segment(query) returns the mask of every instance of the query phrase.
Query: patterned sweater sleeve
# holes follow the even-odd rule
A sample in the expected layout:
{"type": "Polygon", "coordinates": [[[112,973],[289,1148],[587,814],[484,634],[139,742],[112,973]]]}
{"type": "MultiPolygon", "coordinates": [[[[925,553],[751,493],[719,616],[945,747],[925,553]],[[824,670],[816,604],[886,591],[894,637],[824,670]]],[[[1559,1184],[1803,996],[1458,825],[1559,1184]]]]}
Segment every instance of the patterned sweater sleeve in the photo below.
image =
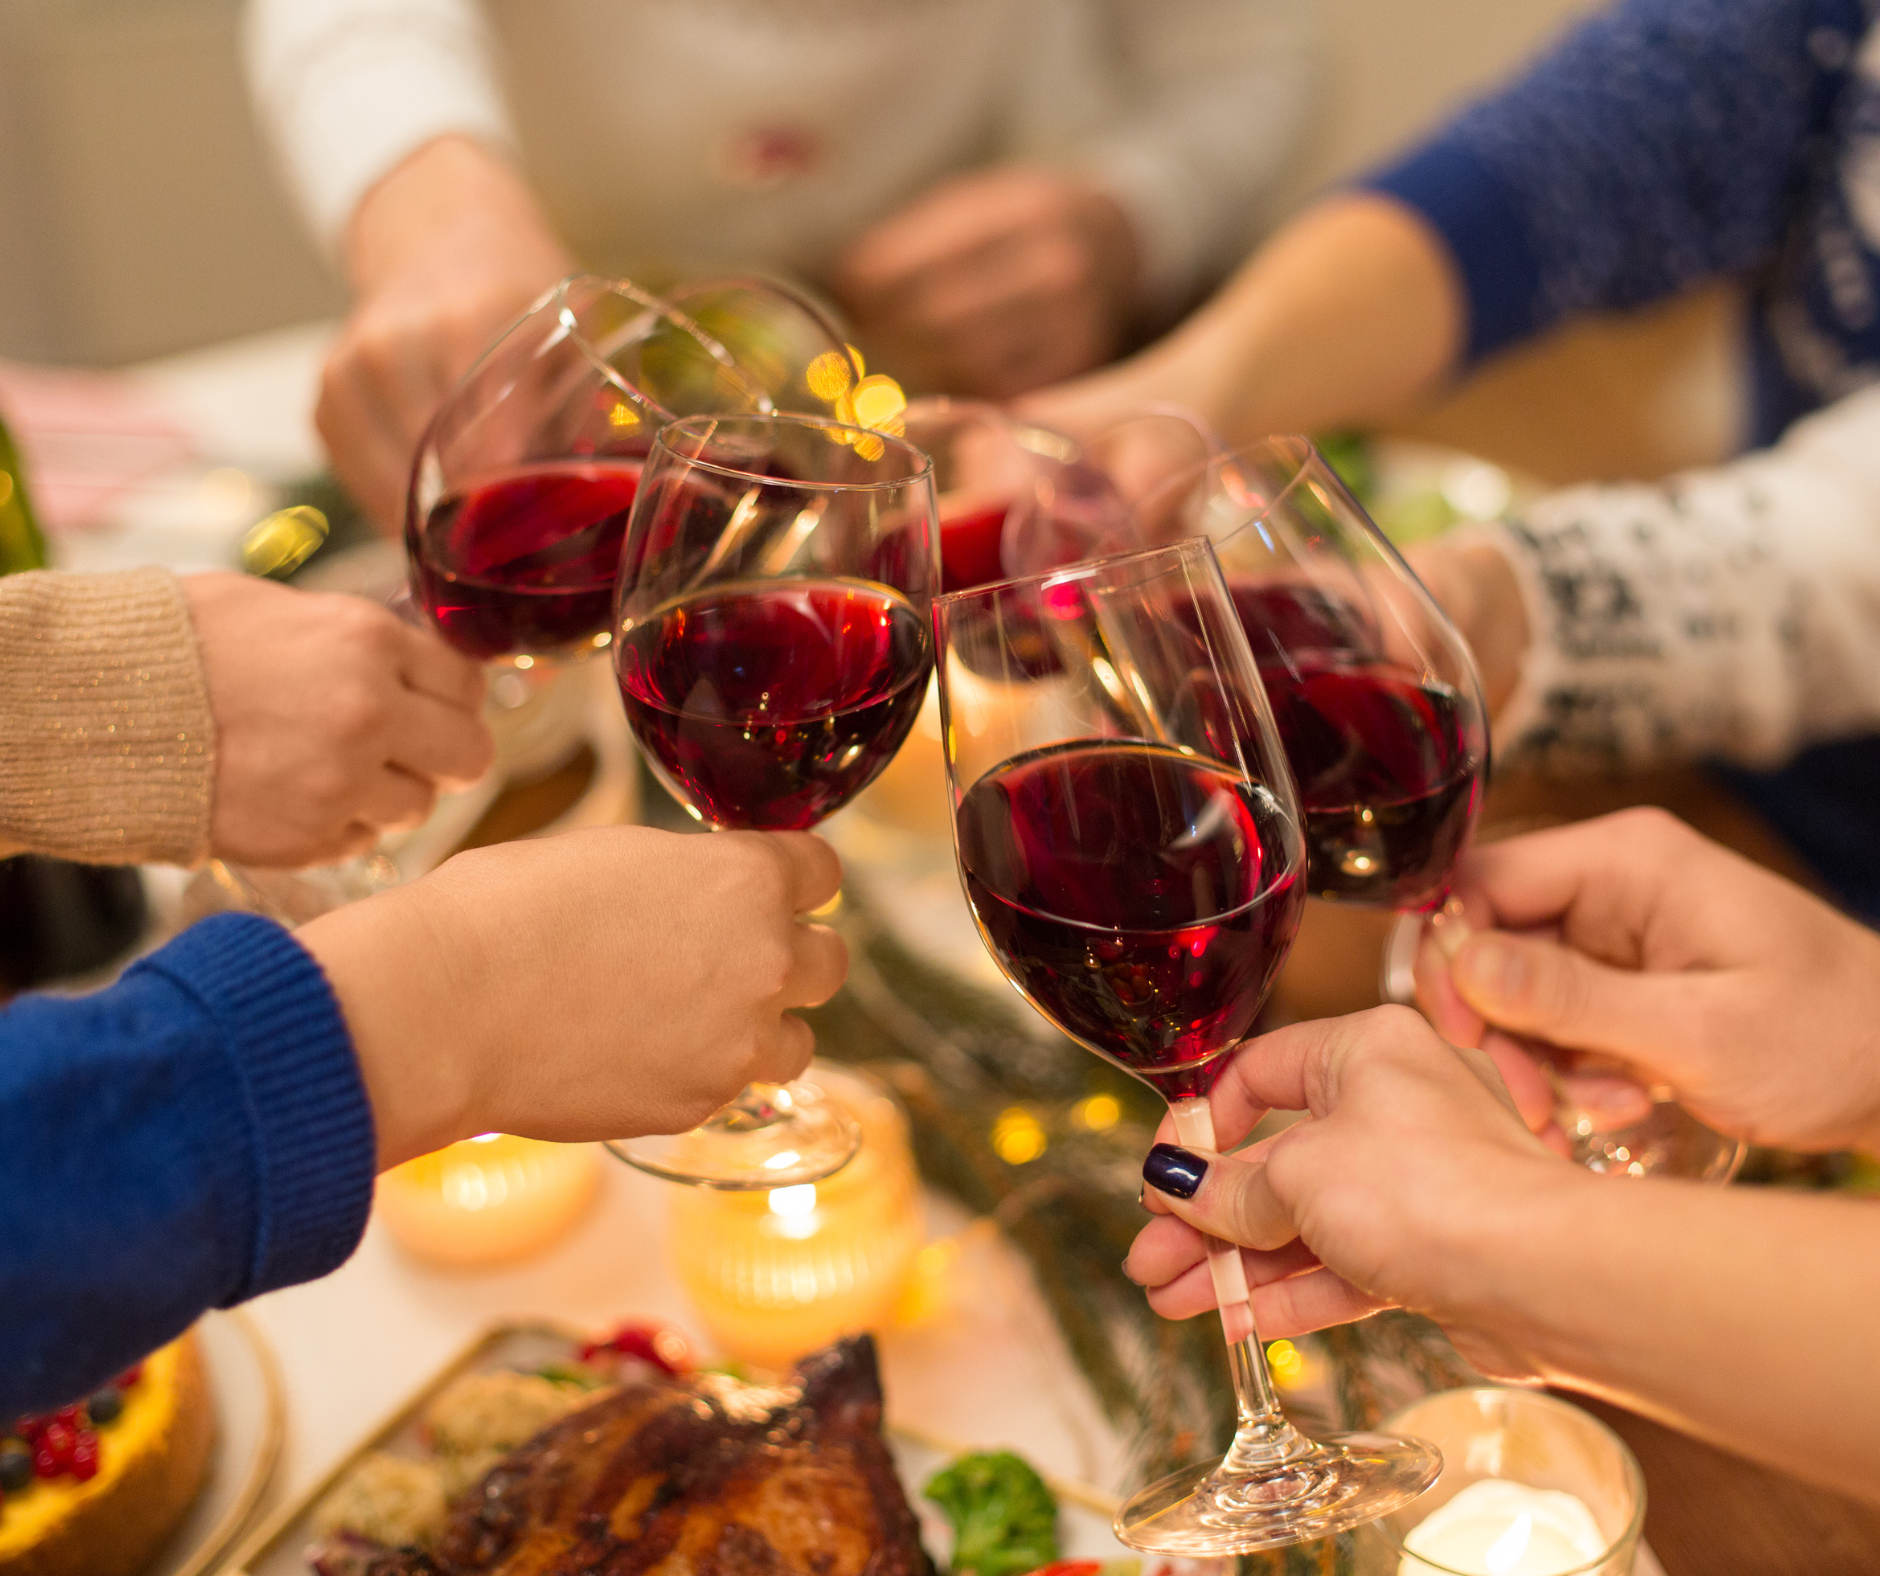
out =
{"type": "Polygon", "coordinates": [[[1798,423],[1774,447],[1658,485],[1587,486],[1553,494],[1495,532],[1523,584],[1533,637],[1516,694],[1497,720],[1497,755],[1550,770],[1624,769],[1711,756],[1751,766],[1771,766],[1813,742],[1880,730],[1880,389],[1874,387],[1798,423]]]}
{"type": "Polygon", "coordinates": [[[1570,32],[1520,79],[1464,111],[1430,141],[1361,184],[1417,208],[1444,238],[1460,268],[1470,305],[1470,358],[1476,358],[1582,310],[1633,307],[1664,297],[1700,279],[1750,270],[1776,256],[1795,192],[1817,159],[1832,101],[1830,74],[1869,23],[1862,0],[1623,0],[1570,32]]]}

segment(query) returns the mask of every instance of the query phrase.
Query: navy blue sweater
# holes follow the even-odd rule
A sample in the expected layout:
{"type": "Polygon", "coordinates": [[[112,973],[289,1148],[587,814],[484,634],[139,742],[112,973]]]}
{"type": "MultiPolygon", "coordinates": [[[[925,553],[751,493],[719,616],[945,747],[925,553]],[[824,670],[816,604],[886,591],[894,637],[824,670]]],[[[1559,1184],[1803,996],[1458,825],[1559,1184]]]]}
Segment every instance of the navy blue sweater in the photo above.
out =
{"type": "Polygon", "coordinates": [[[202,1312],[326,1273],[348,1258],[364,1229],[373,1192],[375,1141],[370,1109],[344,1020],[324,976],[309,955],[280,927],[254,916],[226,915],[205,920],[132,968],[113,987],[78,999],[28,995],[0,1011],[0,1419],[66,1404],[182,1331],[202,1312]]]}
{"type": "MultiPolygon", "coordinates": [[[[1575,28],[1521,78],[1463,113],[1425,145],[1363,183],[1417,208],[1446,240],[1462,275],[1469,304],[1469,357],[1474,360],[1582,310],[1642,306],[1704,279],[1733,276],[1749,285],[1754,445],[1773,441],[1794,419],[1880,379],[1880,0],[1626,0],[1575,28]]],[[[1880,924],[1880,739],[1852,739],[1815,746],[1774,774],[1727,770],[1725,777],[1778,826],[1853,910],[1880,924]]]]}

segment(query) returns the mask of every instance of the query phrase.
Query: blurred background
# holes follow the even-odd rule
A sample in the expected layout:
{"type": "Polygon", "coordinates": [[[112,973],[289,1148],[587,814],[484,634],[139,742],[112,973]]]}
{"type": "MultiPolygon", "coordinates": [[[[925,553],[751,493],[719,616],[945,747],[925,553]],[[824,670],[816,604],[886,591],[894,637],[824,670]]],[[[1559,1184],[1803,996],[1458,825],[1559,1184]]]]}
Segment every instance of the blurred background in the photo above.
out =
{"type": "MultiPolygon", "coordinates": [[[[341,314],[346,296],[288,205],[256,126],[238,63],[238,0],[0,0],[0,277],[0,358],[96,367],[121,365],[341,314]]],[[[1593,475],[1652,474],[1723,451],[1733,430],[1728,302],[1709,296],[1615,329],[1597,324],[1485,372],[1444,409],[1416,423],[1420,434],[1468,444],[1553,481],[1593,475]]],[[[1285,208],[1399,143],[1526,56],[1592,0],[1322,0],[1325,71],[1308,147],[1287,181],[1285,208]]]]}

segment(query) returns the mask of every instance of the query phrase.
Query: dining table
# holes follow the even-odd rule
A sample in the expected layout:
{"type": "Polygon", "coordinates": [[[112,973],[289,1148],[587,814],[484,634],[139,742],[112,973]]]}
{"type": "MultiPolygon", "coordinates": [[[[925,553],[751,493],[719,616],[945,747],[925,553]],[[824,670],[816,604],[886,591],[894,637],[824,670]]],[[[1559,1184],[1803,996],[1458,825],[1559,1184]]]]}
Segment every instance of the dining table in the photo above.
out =
{"type": "MultiPolygon", "coordinates": [[[[243,533],[324,463],[311,418],[319,367],[338,325],[317,322],[108,374],[58,374],[0,363],[0,394],[45,485],[43,507],[63,566],[100,570],[156,561],[182,571],[235,566],[243,533]]],[[[301,1496],[421,1385],[495,1322],[534,1315],[596,1329],[630,1319],[670,1322],[710,1347],[671,1270],[668,1239],[672,1186],[607,1158],[593,1204],[561,1241],[523,1261],[475,1270],[439,1268],[408,1255],[376,1216],[351,1259],[324,1279],[270,1293],[248,1306],[277,1359],[287,1404],[286,1448],[265,1500],[275,1507],[301,1496]]],[[[941,1292],[918,1317],[880,1334],[888,1416],[964,1446],[1012,1446],[1050,1473],[1115,1490],[1127,1474],[1128,1451],[1083,1380],[1019,1253],[995,1231],[977,1230],[959,1205],[931,1191],[925,1197],[928,1235],[965,1244],[941,1292]]],[[[1667,1576],[1850,1576],[1880,1572],[1880,1512],[1598,1401],[1581,1401],[1628,1441],[1643,1466],[1649,1499],[1645,1536],[1667,1576]]]]}

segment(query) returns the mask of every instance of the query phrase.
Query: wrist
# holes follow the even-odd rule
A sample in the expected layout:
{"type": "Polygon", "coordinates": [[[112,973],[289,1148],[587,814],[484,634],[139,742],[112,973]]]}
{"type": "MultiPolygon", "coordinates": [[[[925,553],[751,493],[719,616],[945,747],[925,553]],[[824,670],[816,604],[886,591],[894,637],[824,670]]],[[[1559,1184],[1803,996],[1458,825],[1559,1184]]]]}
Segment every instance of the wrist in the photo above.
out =
{"type": "Polygon", "coordinates": [[[411,258],[444,248],[454,250],[462,245],[457,235],[466,228],[489,232],[503,252],[520,248],[540,253],[552,278],[570,271],[564,252],[517,169],[505,157],[465,134],[449,134],[425,143],[378,180],[360,200],[347,227],[342,250],[346,275],[356,294],[369,295],[405,269],[411,258]]]}
{"type": "Polygon", "coordinates": [[[1551,1155],[1525,1155],[1492,1173],[1471,1168],[1483,1183],[1471,1201],[1459,1207],[1453,1202],[1432,1213],[1443,1228],[1425,1250],[1433,1270],[1428,1302],[1419,1309],[1441,1323],[1482,1331],[1508,1352],[1519,1354],[1524,1365],[1548,1373],[1561,1359],[1554,1315],[1566,1286],[1584,1272],[1574,1254],[1592,1249],[1598,1235],[1587,1227],[1587,1215],[1597,1212],[1600,1191],[1615,1192],[1616,1184],[1551,1155]]]}
{"type": "Polygon", "coordinates": [[[381,1170],[484,1129],[477,1116],[489,1104],[476,1070],[489,1059],[480,1054],[486,1027],[465,1005],[472,999],[457,976],[455,948],[437,925],[421,890],[397,889],[336,910],[299,928],[296,937],[324,971],[345,1019],[374,1116],[381,1170]]]}

